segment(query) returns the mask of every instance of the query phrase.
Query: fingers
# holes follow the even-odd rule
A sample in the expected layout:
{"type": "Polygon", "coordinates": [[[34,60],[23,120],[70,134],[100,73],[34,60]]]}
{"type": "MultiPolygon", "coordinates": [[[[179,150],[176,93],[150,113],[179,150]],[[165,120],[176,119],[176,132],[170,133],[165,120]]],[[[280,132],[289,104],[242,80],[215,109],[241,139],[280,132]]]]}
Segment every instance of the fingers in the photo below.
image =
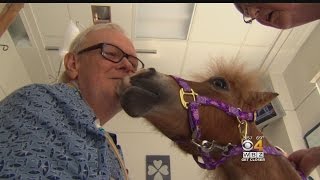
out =
{"type": "Polygon", "coordinates": [[[306,160],[302,160],[300,164],[299,168],[307,177],[316,167],[314,164],[306,160]]]}
{"type": "Polygon", "coordinates": [[[297,151],[296,151],[292,153],[288,156],[288,158],[290,161],[294,161],[294,162],[302,160],[300,159],[303,158],[306,153],[307,153],[308,149],[302,149],[297,151]]]}
{"type": "Polygon", "coordinates": [[[317,161],[317,153],[320,151],[315,148],[311,148],[309,149],[304,149],[296,151],[289,155],[288,159],[292,162],[296,164],[297,169],[301,170],[305,175],[309,175],[320,163],[320,161],[317,161]]]}
{"type": "Polygon", "coordinates": [[[304,164],[301,163],[304,161],[302,161],[305,156],[306,152],[306,149],[301,149],[303,150],[299,150],[294,152],[288,156],[288,160],[293,164],[296,169],[301,170],[305,175],[307,170],[304,164]]]}

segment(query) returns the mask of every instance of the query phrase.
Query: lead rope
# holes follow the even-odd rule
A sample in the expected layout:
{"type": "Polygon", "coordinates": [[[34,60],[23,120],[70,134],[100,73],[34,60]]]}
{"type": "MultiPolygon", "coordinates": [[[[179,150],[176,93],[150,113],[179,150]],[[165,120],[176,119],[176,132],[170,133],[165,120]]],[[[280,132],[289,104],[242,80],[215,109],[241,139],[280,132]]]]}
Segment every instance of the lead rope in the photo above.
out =
{"type": "MultiPolygon", "coordinates": [[[[125,177],[125,180],[129,180],[129,177],[127,172],[126,169],[124,161],[122,158],[122,157],[119,152],[119,151],[114,142],[110,136],[108,132],[107,132],[100,126],[100,122],[99,119],[96,119],[96,126],[99,130],[103,132],[109,144],[111,144],[111,148],[113,152],[116,156],[117,158],[123,173],[125,177]]],[[[76,89],[79,93],[81,97],[80,90],[78,88],[77,84],[73,81],[66,84],[71,87],[76,89]]],[[[86,104],[88,105],[87,102],[86,104]]]]}
{"type": "Polygon", "coordinates": [[[108,132],[105,132],[103,128],[100,127],[99,129],[101,129],[99,130],[103,129],[105,136],[109,143],[111,144],[112,148],[113,151],[115,155],[116,155],[124,175],[126,180],[130,180],[129,179],[126,169],[124,162],[121,155],[120,154],[117,147],[116,146],[113,141],[108,132]]]}

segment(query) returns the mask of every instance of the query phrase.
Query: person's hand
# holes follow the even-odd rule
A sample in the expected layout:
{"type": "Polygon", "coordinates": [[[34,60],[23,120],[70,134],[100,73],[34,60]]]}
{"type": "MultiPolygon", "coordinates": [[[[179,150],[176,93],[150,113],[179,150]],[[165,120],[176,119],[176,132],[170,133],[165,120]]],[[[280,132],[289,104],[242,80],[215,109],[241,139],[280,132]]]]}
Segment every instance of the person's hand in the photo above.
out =
{"type": "Polygon", "coordinates": [[[306,149],[302,149],[294,152],[289,155],[288,159],[294,163],[297,167],[297,169],[301,170],[307,177],[319,164],[320,166],[320,147],[313,147],[315,148],[306,149]]]}

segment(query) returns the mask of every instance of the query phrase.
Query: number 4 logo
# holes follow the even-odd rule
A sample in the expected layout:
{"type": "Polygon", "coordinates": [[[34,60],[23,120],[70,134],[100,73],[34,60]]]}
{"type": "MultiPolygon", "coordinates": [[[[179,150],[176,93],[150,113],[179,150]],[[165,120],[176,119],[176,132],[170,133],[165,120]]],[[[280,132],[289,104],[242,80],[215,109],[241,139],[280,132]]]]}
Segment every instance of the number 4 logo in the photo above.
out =
{"type": "Polygon", "coordinates": [[[254,144],[254,149],[258,150],[259,151],[263,151],[263,146],[262,139],[260,139],[260,141],[259,139],[255,145],[254,144]]]}

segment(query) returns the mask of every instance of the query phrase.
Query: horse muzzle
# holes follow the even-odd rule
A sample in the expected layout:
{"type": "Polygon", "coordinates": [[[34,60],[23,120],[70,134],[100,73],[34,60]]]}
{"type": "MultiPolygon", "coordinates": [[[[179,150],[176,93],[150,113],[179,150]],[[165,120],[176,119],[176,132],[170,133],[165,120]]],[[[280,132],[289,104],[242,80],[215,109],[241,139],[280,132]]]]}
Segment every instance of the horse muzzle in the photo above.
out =
{"type": "Polygon", "coordinates": [[[158,74],[154,68],[150,68],[148,69],[144,69],[136,73],[131,76],[125,77],[122,81],[118,93],[120,97],[120,103],[122,107],[127,114],[132,117],[142,117],[156,105],[161,101],[162,88],[159,88],[159,84],[157,80],[158,74]]]}

